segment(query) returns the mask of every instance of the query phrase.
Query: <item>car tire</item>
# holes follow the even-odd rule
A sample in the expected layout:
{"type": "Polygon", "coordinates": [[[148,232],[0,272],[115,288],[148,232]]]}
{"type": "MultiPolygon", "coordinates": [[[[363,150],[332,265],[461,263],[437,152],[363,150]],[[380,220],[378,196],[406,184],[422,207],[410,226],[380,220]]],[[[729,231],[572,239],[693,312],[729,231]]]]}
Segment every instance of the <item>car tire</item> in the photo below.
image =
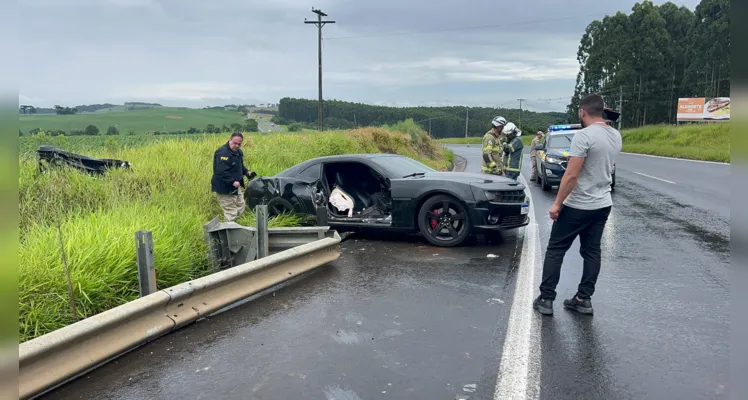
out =
{"type": "Polygon", "coordinates": [[[465,206],[459,201],[453,197],[448,195],[437,195],[427,199],[421,207],[418,213],[418,226],[420,232],[431,244],[442,247],[452,247],[461,244],[470,235],[471,225],[469,214],[465,206]],[[445,218],[443,217],[445,205],[450,216],[445,218]],[[456,219],[455,216],[461,216],[456,219]]]}
{"type": "Polygon", "coordinates": [[[538,178],[540,178],[540,183],[543,191],[550,191],[551,189],[551,185],[547,184],[547,182],[545,178],[546,174],[545,170],[543,168],[542,175],[538,178]]]}
{"type": "Polygon", "coordinates": [[[280,197],[276,197],[267,202],[268,213],[268,217],[275,217],[281,214],[286,213],[293,213],[294,209],[293,205],[288,201],[280,197]]]}

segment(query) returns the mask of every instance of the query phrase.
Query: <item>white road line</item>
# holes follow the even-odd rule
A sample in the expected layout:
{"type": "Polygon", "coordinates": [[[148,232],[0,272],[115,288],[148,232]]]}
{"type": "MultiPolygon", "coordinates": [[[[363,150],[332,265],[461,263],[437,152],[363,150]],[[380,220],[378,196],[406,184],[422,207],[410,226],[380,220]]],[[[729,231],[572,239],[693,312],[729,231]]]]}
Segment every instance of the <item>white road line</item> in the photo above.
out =
{"type": "Polygon", "coordinates": [[[649,175],[634,171],[631,172],[634,172],[636,174],[653,179],[668,183],[673,184],[675,184],[675,182],[667,180],[649,175]]]}
{"type": "Polygon", "coordinates": [[[702,160],[684,159],[685,158],[668,157],[660,156],[645,154],[635,153],[621,152],[621,154],[646,157],[659,158],[668,160],[681,161],[695,162],[700,163],[708,163],[713,164],[730,165],[730,163],[719,162],[702,160]]]}
{"type": "Polygon", "coordinates": [[[529,213],[531,220],[526,229],[518,275],[504,343],[494,396],[494,400],[539,398],[540,355],[538,335],[539,328],[533,326],[534,314],[532,307],[533,295],[535,288],[535,273],[540,240],[530,189],[524,176],[520,175],[520,179],[526,187],[526,193],[530,202],[529,213]]]}

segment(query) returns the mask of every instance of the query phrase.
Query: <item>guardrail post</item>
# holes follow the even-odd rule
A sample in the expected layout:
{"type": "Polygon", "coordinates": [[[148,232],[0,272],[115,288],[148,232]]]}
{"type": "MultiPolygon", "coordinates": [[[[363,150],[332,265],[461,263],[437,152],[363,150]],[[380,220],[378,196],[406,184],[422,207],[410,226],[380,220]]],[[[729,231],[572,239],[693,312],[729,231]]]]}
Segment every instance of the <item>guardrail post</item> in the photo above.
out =
{"type": "Polygon", "coordinates": [[[268,223],[268,210],[266,205],[259,205],[255,207],[256,221],[256,231],[257,255],[258,259],[268,256],[269,252],[268,223]]]}
{"type": "Polygon", "coordinates": [[[157,288],[155,265],[153,253],[152,231],[138,231],[135,235],[136,241],[137,259],[140,296],[143,297],[156,292],[157,288]]]}

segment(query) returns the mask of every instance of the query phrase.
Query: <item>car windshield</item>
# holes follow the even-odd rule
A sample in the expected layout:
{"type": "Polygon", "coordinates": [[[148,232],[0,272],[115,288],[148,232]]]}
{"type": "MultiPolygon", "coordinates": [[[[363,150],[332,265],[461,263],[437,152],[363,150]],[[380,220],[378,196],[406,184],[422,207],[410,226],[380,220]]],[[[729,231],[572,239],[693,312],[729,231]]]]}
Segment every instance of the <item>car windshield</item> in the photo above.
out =
{"type": "Polygon", "coordinates": [[[570,133],[560,134],[551,135],[548,139],[547,149],[562,149],[569,148],[571,144],[572,139],[574,135],[574,131],[570,133]]]}
{"type": "Polygon", "coordinates": [[[427,173],[428,172],[435,172],[435,170],[417,161],[407,157],[399,156],[384,156],[380,157],[375,157],[371,159],[394,177],[405,177],[406,175],[427,173]]]}

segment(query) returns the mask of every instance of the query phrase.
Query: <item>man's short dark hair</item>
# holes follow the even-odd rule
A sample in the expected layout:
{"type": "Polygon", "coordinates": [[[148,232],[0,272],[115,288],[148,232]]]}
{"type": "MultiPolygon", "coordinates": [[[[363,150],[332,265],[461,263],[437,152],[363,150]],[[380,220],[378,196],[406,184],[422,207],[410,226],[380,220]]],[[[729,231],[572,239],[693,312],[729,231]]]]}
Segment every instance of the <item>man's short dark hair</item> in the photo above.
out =
{"type": "Polygon", "coordinates": [[[233,132],[231,136],[231,138],[237,137],[237,136],[243,139],[243,137],[242,133],[241,133],[237,131],[238,132],[233,132]]]}
{"type": "Polygon", "coordinates": [[[591,93],[582,98],[579,105],[580,109],[584,109],[590,116],[597,117],[602,117],[604,109],[604,101],[603,97],[595,93],[591,93]]]}

